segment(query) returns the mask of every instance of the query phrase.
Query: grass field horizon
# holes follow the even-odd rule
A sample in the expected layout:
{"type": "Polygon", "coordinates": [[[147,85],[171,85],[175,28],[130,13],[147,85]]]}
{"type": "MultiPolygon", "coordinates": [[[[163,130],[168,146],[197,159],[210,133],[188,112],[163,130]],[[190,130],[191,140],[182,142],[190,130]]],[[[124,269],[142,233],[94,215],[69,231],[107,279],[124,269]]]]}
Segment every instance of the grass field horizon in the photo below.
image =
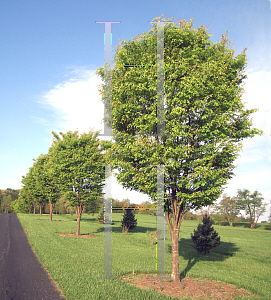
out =
{"type": "MultiPolygon", "coordinates": [[[[67,300],[80,299],[178,299],[173,297],[168,297],[151,290],[142,290],[118,280],[96,279],[104,276],[104,226],[96,221],[98,214],[90,215],[82,214],[80,233],[98,237],[96,238],[68,237],[58,235],[62,233],[76,233],[76,215],[53,215],[53,222],[48,222],[49,215],[38,215],[18,213],[17,215],[25,231],[29,241],[39,260],[62,291],[67,300]]],[[[271,299],[271,230],[265,230],[264,224],[260,224],[254,229],[247,228],[250,223],[237,223],[232,227],[222,223],[219,230],[219,225],[212,225],[220,236],[221,244],[208,255],[199,254],[192,246],[191,234],[200,222],[196,220],[184,220],[181,225],[179,239],[179,257],[181,278],[187,276],[198,278],[206,278],[235,285],[239,288],[243,288],[261,297],[248,297],[244,299],[271,299]]],[[[137,214],[137,228],[126,234],[122,233],[121,222],[122,214],[117,213],[112,216],[113,220],[112,231],[112,272],[114,277],[130,275],[133,271],[137,274],[147,273],[152,274],[156,273],[156,245],[151,243],[147,233],[156,230],[156,216],[137,214]]],[[[166,238],[165,271],[166,275],[171,274],[171,242],[168,227],[166,223],[166,238]]],[[[234,299],[243,299],[238,297],[234,299]]]]}

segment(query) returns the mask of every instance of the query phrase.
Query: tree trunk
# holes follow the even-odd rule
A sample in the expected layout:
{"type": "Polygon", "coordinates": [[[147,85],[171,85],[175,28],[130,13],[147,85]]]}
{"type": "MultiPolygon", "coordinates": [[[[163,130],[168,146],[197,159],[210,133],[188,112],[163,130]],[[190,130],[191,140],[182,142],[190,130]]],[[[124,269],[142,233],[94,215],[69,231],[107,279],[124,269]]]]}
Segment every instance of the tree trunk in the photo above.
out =
{"type": "Polygon", "coordinates": [[[75,207],[77,220],[76,234],[77,238],[80,234],[80,222],[82,213],[84,209],[82,209],[82,205],[79,205],[75,207]]]}
{"type": "Polygon", "coordinates": [[[29,215],[31,212],[31,205],[28,206],[29,211],[29,215]]]}
{"type": "Polygon", "coordinates": [[[49,203],[50,209],[50,217],[49,221],[52,221],[52,217],[53,207],[53,203],[49,203]]]}
{"type": "Polygon", "coordinates": [[[233,227],[232,222],[228,214],[227,213],[227,218],[229,223],[232,228],[232,225],[233,227]]]}
{"type": "Polygon", "coordinates": [[[76,211],[77,221],[76,234],[77,238],[80,234],[80,222],[81,216],[79,213],[78,215],[76,211]]]}
{"type": "Polygon", "coordinates": [[[179,252],[178,247],[179,231],[182,220],[186,211],[184,205],[178,206],[177,203],[175,196],[176,196],[175,190],[174,189],[172,195],[168,194],[172,205],[172,216],[170,213],[168,204],[166,204],[166,213],[165,211],[166,218],[169,228],[171,238],[172,248],[172,267],[171,276],[174,280],[175,284],[176,283],[180,282],[179,265],[179,252]],[[172,222],[172,218],[173,220],[173,225],[172,222]]]}
{"type": "Polygon", "coordinates": [[[42,216],[42,203],[39,203],[40,209],[40,216],[42,216]]]}
{"type": "Polygon", "coordinates": [[[171,234],[172,252],[172,268],[171,277],[175,278],[174,279],[174,282],[180,282],[179,267],[179,253],[178,246],[179,232],[179,228],[173,224],[173,231],[171,234]]]}
{"type": "Polygon", "coordinates": [[[254,229],[255,224],[252,222],[251,223],[251,229],[254,229]]]}

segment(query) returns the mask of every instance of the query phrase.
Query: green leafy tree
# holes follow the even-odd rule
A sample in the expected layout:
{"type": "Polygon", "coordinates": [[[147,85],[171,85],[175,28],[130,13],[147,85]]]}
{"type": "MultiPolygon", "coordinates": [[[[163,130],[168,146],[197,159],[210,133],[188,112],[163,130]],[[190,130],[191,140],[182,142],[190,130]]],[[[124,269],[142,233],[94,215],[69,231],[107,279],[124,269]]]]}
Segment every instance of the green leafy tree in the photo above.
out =
{"type": "Polygon", "coordinates": [[[63,195],[60,195],[60,197],[57,201],[54,207],[54,211],[55,213],[64,214],[71,214],[74,210],[74,208],[70,206],[69,202],[66,199],[63,195]]]}
{"type": "Polygon", "coordinates": [[[105,179],[105,168],[98,165],[105,165],[104,156],[101,152],[102,149],[101,144],[97,138],[98,132],[92,133],[94,132],[85,133],[79,136],[78,131],[72,132],[70,131],[65,134],[60,132],[61,137],[54,132],[52,132],[54,139],[53,143],[49,150],[50,163],[52,172],[55,179],[60,190],[71,206],[75,208],[77,220],[76,235],[80,236],[80,222],[82,214],[85,208],[90,205],[92,201],[103,195],[102,191],[105,179]]]}
{"type": "Polygon", "coordinates": [[[220,225],[222,221],[227,221],[227,218],[224,213],[222,213],[219,211],[217,212],[213,214],[212,213],[212,218],[215,222],[215,223],[219,225],[219,231],[220,229],[220,225]]]}
{"type": "Polygon", "coordinates": [[[49,205],[49,210],[50,216],[49,221],[52,221],[52,218],[53,208],[57,200],[59,199],[60,195],[58,187],[54,177],[51,165],[50,164],[49,157],[46,153],[45,155],[41,154],[35,161],[34,178],[35,176],[36,181],[36,185],[38,189],[43,196],[43,200],[44,198],[46,203],[47,201],[49,205]]]}
{"type": "MultiPolygon", "coordinates": [[[[26,189],[28,194],[29,194],[33,201],[34,209],[34,214],[36,205],[34,204],[38,204],[40,209],[40,217],[42,214],[42,206],[46,203],[46,199],[45,195],[37,182],[37,170],[38,166],[37,166],[36,162],[34,162],[32,167],[29,168],[29,172],[25,175],[27,176],[22,176],[22,183],[26,189]]],[[[35,161],[35,159],[32,160],[35,161]]]]}
{"type": "Polygon", "coordinates": [[[198,225],[197,230],[194,230],[194,234],[191,234],[192,241],[194,242],[194,248],[200,253],[201,253],[205,254],[210,253],[211,250],[219,245],[220,245],[220,238],[217,233],[212,226],[213,224],[212,220],[205,214],[202,221],[204,223],[198,225]]]}
{"type": "Polygon", "coordinates": [[[226,216],[229,223],[232,228],[233,225],[233,221],[236,220],[237,216],[240,212],[240,210],[237,205],[237,202],[236,197],[231,197],[226,194],[223,194],[220,203],[216,206],[216,210],[220,216],[224,214],[226,216]]]}
{"type": "Polygon", "coordinates": [[[10,194],[8,195],[4,195],[2,199],[1,206],[1,208],[4,213],[9,213],[11,211],[11,207],[10,207],[12,202],[12,198],[10,194]]]}
{"type": "Polygon", "coordinates": [[[32,210],[33,204],[32,199],[28,193],[26,187],[23,187],[20,192],[19,198],[12,202],[11,207],[12,210],[16,213],[24,213],[28,211],[29,215],[31,212],[31,208],[32,210]]]}
{"type": "Polygon", "coordinates": [[[249,190],[245,189],[242,190],[238,189],[237,201],[237,205],[239,210],[244,210],[246,214],[250,216],[249,217],[251,225],[251,229],[254,229],[255,225],[258,222],[259,218],[266,210],[267,203],[263,203],[261,202],[265,199],[261,197],[262,194],[255,190],[253,194],[250,194],[249,190]]]}
{"type": "Polygon", "coordinates": [[[135,215],[133,211],[130,209],[126,209],[124,212],[122,222],[121,222],[123,230],[125,233],[129,231],[130,230],[134,229],[137,225],[137,220],[135,219],[135,215]]]}
{"type": "Polygon", "coordinates": [[[91,213],[93,217],[95,212],[96,213],[100,211],[101,207],[103,207],[104,203],[104,201],[103,197],[97,197],[95,200],[94,198],[88,207],[87,206],[86,212],[91,213]]]}
{"type": "MultiPolygon", "coordinates": [[[[109,161],[118,169],[117,179],[125,188],[138,191],[150,196],[152,201],[157,202],[157,165],[164,165],[165,212],[172,243],[172,276],[175,282],[180,282],[178,245],[180,225],[186,212],[213,203],[221,194],[224,186],[233,175],[234,163],[242,146],[241,140],[264,132],[253,128],[249,116],[258,109],[245,110],[241,98],[243,89],[242,84],[246,77],[244,70],[246,63],[246,50],[234,57],[234,51],[229,45],[227,35],[222,35],[221,40],[216,43],[210,42],[210,35],[205,27],[192,28],[193,21],[180,20],[178,27],[175,23],[166,23],[164,27],[164,60],[161,53],[157,53],[157,27],[155,23],[149,33],[142,34],[130,41],[121,41],[121,45],[117,47],[114,61],[116,65],[111,72],[111,86],[107,76],[109,71],[108,64],[98,69],[97,73],[104,82],[100,88],[100,92],[107,111],[111,117],[105,118],[105,122],[112,127],[112,140],[107,152],[109,161]],[[157,92],[157,74],[163,74],[164,69],[164,82],[165,110],[165,135],[157,136],[157,128],[162,122],[157,117],[161,107],[162,92],[157,92]],[[164,64],[157,67],[157,58],[161,58],[164,64]],[[109,97],[108,89],[112,87],[112,97],[109,97]]],[[[154,20],[159,21],[160,16],[154,20]]]]}

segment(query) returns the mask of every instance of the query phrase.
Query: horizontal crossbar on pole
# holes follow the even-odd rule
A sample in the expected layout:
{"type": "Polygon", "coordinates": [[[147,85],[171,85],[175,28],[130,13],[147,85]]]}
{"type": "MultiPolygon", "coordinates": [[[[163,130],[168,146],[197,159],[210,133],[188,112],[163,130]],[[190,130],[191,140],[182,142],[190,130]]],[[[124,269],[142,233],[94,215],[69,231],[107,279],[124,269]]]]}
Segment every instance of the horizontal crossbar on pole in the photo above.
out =
{"type": "Polygon", "coordinates": [[[120,64],[115,64],[118,66],[130,67],[134,67],[149,66],[158,66],[156,65],[134,65],[120,64]]]}

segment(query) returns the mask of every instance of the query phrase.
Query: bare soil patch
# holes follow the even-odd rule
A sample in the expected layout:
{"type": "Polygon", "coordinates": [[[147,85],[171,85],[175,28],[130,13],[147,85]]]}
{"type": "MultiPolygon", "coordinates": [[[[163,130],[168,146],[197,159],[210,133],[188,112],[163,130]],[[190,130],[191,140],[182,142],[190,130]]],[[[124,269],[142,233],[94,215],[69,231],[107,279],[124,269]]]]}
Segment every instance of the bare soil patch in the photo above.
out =
{"type": "MultiPolygon", "coordinates": [[[[59,233],[60,236],[73,237],[77,237],[76,234],[72,233],[71,234],[59,233]]],[[[88,238],[97,238],[100,236],[93,236],[84,234],[80,234],[79,237],[88,238]]]]}
{"type": "Polygon", "coordinates": [[[142,289],[152,289],[157,292],[161,293],[167,296],[170,296],[182,299],[182,295],[188,297],[195,299],[234,299],[238,296],[249,297],[260,297],[252,294],[244,289],[240,289],[233,285],[225,283],[221,283],[205,279],[200,280],[200,279],[189,277],[182,279],[180,283],[169,282],[165,279],[151,279],[148,277],[156,277],[156,274],[141,274],[134,276],[121,276],[121,280],[125,281],[130,284],[142,289]]]}

